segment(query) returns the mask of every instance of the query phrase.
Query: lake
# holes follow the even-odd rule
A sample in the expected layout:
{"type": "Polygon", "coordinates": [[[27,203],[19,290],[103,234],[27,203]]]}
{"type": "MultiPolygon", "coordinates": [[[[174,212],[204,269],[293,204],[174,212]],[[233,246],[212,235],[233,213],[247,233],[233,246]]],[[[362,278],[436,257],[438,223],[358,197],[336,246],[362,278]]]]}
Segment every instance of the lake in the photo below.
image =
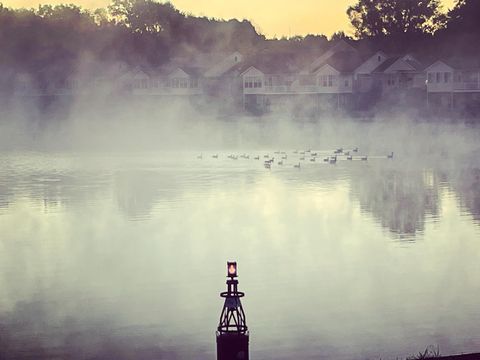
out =
{"type": "Polygon", "coordinates": [[[480,178],[479,128],[418,125],[383,135],[384,125],[373,130],[367,123],[368,132],[343,131],[333,139],[328,131],[318,138],[308,135],[308,144],[302,144],[298,136],[289,141],[246,144],[231,138],[226,146],[198,144],[198,148],[137,151],[3,151],[0,156],[0,359],[215,359],[215,332],[223,302],[218,294],[225,289],[226,260],[238,261],[239,288],[247,294],[242,300],[250,332],[250,355],[252,359],[391,359],[413,355],[433,344],[444,354],[480,351],[480,178]],[[340,146],[347,150],[359,145],[358,155],[368,154],[368,161],[340,156],[334,165],[322,160],[340,146]],[[319,153],[315,162],[301,159],[298,151],[310,148],[319,153]],[[277,157],[271,170],[263,168],[265,154],[277,157]],[[286,153],[284,165],[277,165],[280,150],[286,153]],[[250,158],[229,159],[229,154],[248,154],[250,158]],[[394,159],[386,158],[394,150],[394,159]]]}

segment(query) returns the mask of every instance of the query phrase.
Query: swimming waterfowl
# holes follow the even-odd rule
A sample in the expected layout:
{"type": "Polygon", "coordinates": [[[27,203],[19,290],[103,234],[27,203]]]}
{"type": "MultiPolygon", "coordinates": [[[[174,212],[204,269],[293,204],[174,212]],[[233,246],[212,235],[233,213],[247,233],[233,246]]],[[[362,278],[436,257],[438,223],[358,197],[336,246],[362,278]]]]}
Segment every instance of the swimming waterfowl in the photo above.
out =
{"type": "Polygon", "coordinates": [[[300,165],[301,167],[300,163],[300,161],[298,164],[294,165],[294,167],[300,169],[300,165]]]}
{"type": "Polygon", "coordinates": [[[363,156],[361,158],[362,161],[367,161],[368,159],[367,155],[363,156]]]}
{"type": "Polygon", "coordinates": [[[218,159],[218,154],[214,154],[213,156],[212,154],[212,158],[218,159]]]}
{"type": "Polygon", "coordinates": [[[352,155],[349,155],[349,157],[348,155],[346,159],[348,160],[352,160],[353,159],[352,155]]]}
{"type": "Polygon", "coordinates": [[[259,156],[255,156],[254,158],[255,160],[259,160],[259,156]]]}
{"type": "Polygon", "coordinates": [[[329,164],[335,164],[337,161],[337,156],[332,156],[334,157],[331,157],[329,162],[331,163],[329,164]]]}
{"type": "Polygon", "coordinates": [[[388,157],[386,158],[393,159],[394,153],[392,152],[386,156],[388,157]]]}

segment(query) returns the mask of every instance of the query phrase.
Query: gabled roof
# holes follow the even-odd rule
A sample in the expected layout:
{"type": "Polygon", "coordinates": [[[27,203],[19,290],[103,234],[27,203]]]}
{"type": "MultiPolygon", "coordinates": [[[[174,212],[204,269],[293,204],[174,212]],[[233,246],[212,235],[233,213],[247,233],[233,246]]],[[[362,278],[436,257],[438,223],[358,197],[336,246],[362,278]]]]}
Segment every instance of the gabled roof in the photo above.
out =
{"type": "Polygon", "coordinates": [[[400,59],[399,55],[394,57],[391,57],[386,60],[371,72],[375,73],[379,73],[383,72],[396,62],[396,61],[400,59]]]}
{"type": "Polygon", "coordinates": [[[449,67],[454,70],[455,68],[446,62],[442,60],[437,60],[431,64],[424,69],[426,71],[427,71],[431,68],[438,64],[442,64],[448,67],[449,67]]]}
{"type": "Polygon", "coordinates": [[[340,39],[330,46],[323,54],[318,57],[311,63],[302,70],[302,74],[307,74],[313,72],[317,70],[325,64],[327,59],[336,53],[341,52],[357,52],[357,49],[344,39],[340,39]]]}
{"type": "Polygon", "coordinates": [[[299,69],[298,60],[297,54],[288,52],[286,53],[260,53],[250,58],[246,61],[241,66],[237,68],[242,74],[249,68],[252,66],[259,70],[265,74],[291,74],[298,73],[299,69]]]}
{"type": "Polygon", "coordinates": [[[425,66],[424,64],[423,64],[410,54],[407,54],[401,59],[405,62],[411,66],[417,71],[424,70],[425,66]]]}
{"type": "Polygon", "coordinates": [[[442,62],[446,65],[456,70],[474,70],[478,71],[480,68],[480,58],[453,57],[452,58],[444,59],[440,59],[435,62],[428,67],[435,65],[434,64],[438,62],[442,62]]]}
{"type": "Polygon", "coordinates": [[[328,64],[333,68],[341,73],[346,73],[353,72],[356,68],[362,64],[364,60],[362,58],[356,51],[345,51],[340,51],[333,54],[329,57],[322,63],[318,66],[311,70],[313,73],[317,72],[321,68],[328,64]]]}
{"type": "Polygon", "coordinates": [[[207,77],[220,77],[226,74],[231,68],[235,66],[243,60],[243,56],[239,51],[235,51],[217,62],[212,66],[207,69],[204,74],[207,77]]]}

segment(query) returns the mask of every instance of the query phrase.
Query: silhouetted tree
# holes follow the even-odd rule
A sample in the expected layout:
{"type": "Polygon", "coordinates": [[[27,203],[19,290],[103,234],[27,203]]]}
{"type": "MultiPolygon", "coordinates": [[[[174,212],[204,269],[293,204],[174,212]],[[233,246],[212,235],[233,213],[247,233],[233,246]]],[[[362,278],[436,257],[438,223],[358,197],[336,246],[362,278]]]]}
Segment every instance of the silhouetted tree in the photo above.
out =
{"type": "Polygon", "coordinates": [[[347,14],[356,32],[356,36],[360,38],[392,35],[420,32],[434,32],[443,22],[443,16],[441,12],[440,0],[359,0],[356,4],[348,8],[347,14]]]}

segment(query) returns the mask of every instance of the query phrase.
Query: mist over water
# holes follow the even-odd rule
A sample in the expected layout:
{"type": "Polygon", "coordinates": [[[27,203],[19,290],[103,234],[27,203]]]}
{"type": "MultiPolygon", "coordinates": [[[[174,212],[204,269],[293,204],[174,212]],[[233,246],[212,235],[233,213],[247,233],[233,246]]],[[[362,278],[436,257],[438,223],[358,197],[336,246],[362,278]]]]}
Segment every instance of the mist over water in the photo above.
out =
{"type": "Polygon", "coordinates": [[[215,355],[215,331],[222,304],[218,295],[224,288],[225,261],[238,260],[240,288],[247,293],[243,301],[251,334],[251,356],[258,359],[325,358],[347,359],[407,357],[434,343],[444,354],[479,351],[480,317],[477,303],[480,296],[480,248],[480,171],[478,126],[416,122],[407,115],[383,116],[370,122],[355,122],[338,116],[311,123],[282,114],[260,118],[234,117],[219,119],[218,115],[195,110],[181,103],[160,106],[145,103],[90,107],[80,102],[65,115],[47,120],[29,110],[4,117],[0,125],[0,291],[0,358],[13,359],[154,359],[212,359],[215,355]],[[349,161],[342,158],[334,166],[321,160],[337,148],[352,149],[356,146],[370,159],[349,161]],[[286,151],[288,156],[283,166],[263,167],[263,155],[277,156],[274,151],[286,151]],[[320,152],[317,162],[302,161],[300,170],[293,167],[301,157],[292,151],[307,149],[320,152]],[[228,154],[250,154],[250,159],[229,160],[228,154]],[[395,159],[386,159],[391,150],[395,159]]]}

